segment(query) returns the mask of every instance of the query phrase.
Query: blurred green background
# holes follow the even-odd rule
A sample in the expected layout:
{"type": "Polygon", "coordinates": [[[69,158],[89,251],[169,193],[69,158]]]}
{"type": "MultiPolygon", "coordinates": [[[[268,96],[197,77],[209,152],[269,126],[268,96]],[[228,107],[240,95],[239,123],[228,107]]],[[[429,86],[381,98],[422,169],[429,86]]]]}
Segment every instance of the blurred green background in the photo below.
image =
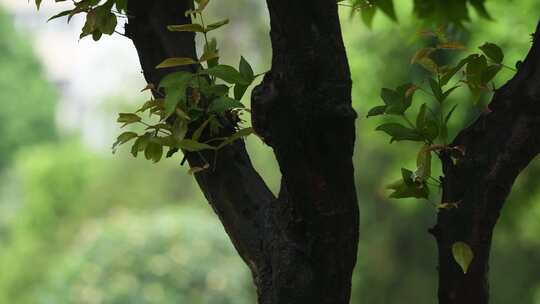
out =
{"type": "MultiPolygon", "coordinates": [[[[26,33],[17,29],[10,14],[0,10],[0,259],[0,303],[21,304],[105,303],[109,304],[184,303],[240,304],[256,302],[248,270],[235,253],[222,228],[185,168],[179,167],[179,159],[169,159],[157,165],[130,156],[124,149],[114,156],[109,149],[92,147],[76,132],[60,132],[55,121],[63,121],[59,103],[60,89],[50,81],[26,33]]],[[[368,109],[380,103],[378,94],[381,87],[393,87],[421,77],[423,72],[408,62],[425,41],[417,38],[422,25],[412,17],[410,3],[398,3],[399,25],[378,14],[371,31],[356,17],[350,18],[348,8],[342,8],[342,23],[354,82],[353,103],[359,114],[355,160],[357,186],[361,211],[361,238],[354,280],[352,303],[386,304],[391,303],[436,303],[436,249],[434,241],[426,230],[434,224],[436,212],[429,202],[418,200],[389,200],[384,186],[399,176],[399,168],[414,165],[416,145],[390,145],[386,137],[374,131],[378,119],[364,119],[368,109]]],[[[493,303],[540,303],[540,192],[537,187],[540,177],[540,164],[534,162],[518,180],[496,231],[492,254],[491,281],[493,303]]],[[[505,64],[512,65],[528,51],[540,8],[538,0],[488,1],[488,8],[497,21],[482,20],[474,15],[467,32],[456,31],[456,37],[472,49],[486,41],[500,44],[506,52],[505,64]]],[[[240,1],[215,2],[210,11],[231,19],[232,24],[218,34],[227,61],[236,63],[240,53],[253,61],[257,72],[269,69],[270,48],[264,2],[240,1]]],[[[280,178],[272,154],[254,137],[248,143],[256,166],[273,189],[277,190],[280,178]]],[[[99,105],[100,118],[111,123],[117,110],[130,110],[144,100],[144,95],[119,95],[109,97],[99,105]]],[[[483,108],[486,100],[477,107],[460,106],[452,135],[483,108]]],[[[104,132],[105,142],[112,144],[118,129],[104,132]]],[[[505,71],[496,79],[499,85],[513,75],[505,71]]],[[[465,92],[452,97],[456,100],[467,100],[471,97],[465,92]]]]}

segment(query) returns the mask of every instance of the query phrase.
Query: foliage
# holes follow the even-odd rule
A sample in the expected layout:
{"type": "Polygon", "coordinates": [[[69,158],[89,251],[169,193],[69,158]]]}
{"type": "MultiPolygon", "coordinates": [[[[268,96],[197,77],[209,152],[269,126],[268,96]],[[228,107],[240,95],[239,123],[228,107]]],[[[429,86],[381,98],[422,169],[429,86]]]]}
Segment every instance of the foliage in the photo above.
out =
{"type": "MultiPolygon", "coordinates": [[[[125,126],[134,123],[143,123],[148,131],[141,135],[131,132],[122,133],[112,148],[136,138],[131,150],[132,154],[136,157],[140,151],[144,151],[145,158],[157,162],[162,158],[164,147],[168,147],[167,157],[171,156],[180,149],[191,152],[195,152],[203,150],[217,150],[254,131],[250,128],[241,129],[231,136],[225,137],[218,137],[224,120],[231,119],[236,122],[240,121],[240,115],[246,110],[240,101],[247,89],[253,82],[256,77],[249,63],[242,56],[240,61],[238,70],[231,66],[219,63],[219,54],[216,38],[210,39],[207,34],[229,23],[227,19],[205,25],[203,13],[209,2],[208,0],[200,0],[196,9],[186,11],[186,15],[191,15],[193,19],[198,19],[200,23],[176,25],[169,25],[168,30],[175,32],[190,32],[202,34],[205,42],[204,51],[198,60],[184,57],[167,58],[155,68],[161,69],[165,68],[192,67],[197,70],[193,73],[189,68],[184,70],[172,73],[163,78],[157,88],[153,84],[149,84],[146,89],[150,89],[154,94],[163,98],[152,99],[147,102],[135,113],[121,113],[117,121],[125,126]],[[160,118],[158,124],[146,124],[136,113],[146,111],[160,118]],[[233,99],[229,95],[230,87],[224,83],[233,85],[233,99]],[[209,135],[203,143],[203,134],[206,130],[209,135]]],[[[207,163],[204,167],[191,169],[198,171],[208,168],[211,164],[207,163]]]]}
{"type": "Polygon", "coordinates": [[[93,303],[97,302],[113,304],[134,303],[207,303],[222,304],[253,303],[252,289],[248,287],[250,283],[247,267],[243,265],[219,224],[212,219],[212,215],[192,207],[176,207],[156,210],[149,213],[133,213],[120,209],[105,218],[89,222],[80,230],[76,246],[66,252],[63,259],[47,278],[48,283],[39,290],[40,303],[93,303]]]}
{"type": "MultiPolygon", "coordinates": [[[[205,43],[203,53],[197,60],[185,57],[168,58],[158,65],[157,69],[181,68],[182,70],[170,73],[157,84],[149,84],[143,91],[150,90],[156,98],[150,99],[134,113],[120,113],[117,122],[123,124],[122,127],[137,123],[143,124],[147,129],[142,135],[129,130],[119,135],[113,146],[113,152],[120,145],[133,141],[131,152],[135,158],[142,151],[146,159],[158,162],[162,159],[165,147],[169,149],[165,156],[170,157],[180,150],[191,152],[206,150],[218,150],[240,138],[250,135],[254,129],[246,128],[239,130],[232,135],[223,137],[221,132],[223,122],[232,120],[234,124],[241,122],[240,116],[247,110],[240,101],[248,88],[256,78],[251,66],[245,58],[241,57],[238,70],[232,66],[219,63],[219,52],[216,39],[208,37],[208,33],[216,30],[229,23],[228,19],[206,24],[203,14],[210,0],[199,0],[195,9],[186,11],[186,16],[188,15],[201,23],[174,25],[168,26],[168,30],[174,32],[190,32],[203,35],[205,43]],[[156,116],[160,119],[155,123],[144,122],[140,114],[148,112],[150,117],[156,116]],[[232,88],[233,96],[229,96],[232,88]]],[[[67,16],[68,22],[75,14],[86,13],[86,23],[82,30],[81,38],[92,34],[94,40],[99,40],[102,34],[113,34],[117,24],[116,15],[112,10],[114,6],[119,13],[127,11],[127,0],[108,0],[103,3],[98,0],[87,0],[75,3],[75,8],[60,13],[50,18],[51,19],[67,16]]],[[[191,169],[197,171],[207,169],[211,164],[207,163],[204,167],[191,169]]],[[[41,3],[37,0],[36,5],[41,3]]]]}
{"type": "MultiPolygon", "coordinates": [[[[418,64],[431,73],[433,77],[429,77],[421,83],[415,84],[408,83],[395,89],[383,88],[380,95],[384,103],[371,109],[368,113],[368,117],[374,116],[387,115],[401,118],[405,125],[394,121],[384,123],[378,126],[376,130],[383,131],[391,137],[391,142],[398,141],[411,141],[423,143],[417,155],[417,167],[414,172],[406,169],[402,169],[402,179],[387,187],[394,191],[389,197],[396,198],[429,198],[429,184],[435,182],[435,186],[439,187],[439,181],[431,176],[432,158],[432,153],[438,154],[442,151],[448,152],[452,157],[459,158],[465,153],[462,147],[448,145],[448,125],[458,104],[449,104],[447,100],[454,91],[464,85],[468,87],[472,94],[473,101],[477,101],[481,94],[492,89],[488,86],[500,70],[504,67],[510,68],[503,64],[504,55],[500,47],[492,43],[486,43],[478,48],[483,52],[471,54],[454,64],[443,65],[433,58],[441,52],[460,50],[465,48],[462,44],[449,41],[441,30],[423,33],[436,38],[436,44],[419,50],[411,60],[412,64],[418,64]],[[417,111],[410,111],[415,119],[413,124],[407,113],[413,103],[413,98],[418,90],[428,95],[428,102],[422,103],[417,111]],[[450,84],[454,78],[459,78],[454,83],[450,84]]],[[[456,202],[444,202],[436,208],[456,208],[456,202]]]]}
{"type": "MultiPolygon", "coordinates": [[[[485,4],[486,0],[413,0],[413,10],[417,18],[426,21],[426,23],[445,24],[454,24],[460,26],[465,22],[470,21],[469,6],[473,7],[477,14],[486,19],[492,19],[486,8],[485,4]]],[[[398,20],[395,7],[393,0],[350,0],[350,4],[354,12],[359,11],[362,19],[366,26],[371,27],[376,13],[380,11],[394,21],[398,20]]],[[[344,0],[340,0],[337,2],[344,2],[344,0]]]]}

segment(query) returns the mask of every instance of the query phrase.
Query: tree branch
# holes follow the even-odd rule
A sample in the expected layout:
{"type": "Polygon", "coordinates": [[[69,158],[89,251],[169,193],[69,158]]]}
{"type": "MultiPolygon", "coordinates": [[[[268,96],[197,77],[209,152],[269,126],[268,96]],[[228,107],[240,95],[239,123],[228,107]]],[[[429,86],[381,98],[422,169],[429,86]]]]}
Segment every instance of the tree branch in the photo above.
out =
{"type": "MultiPolygon", "coordinates": [[[[273,66],[261,85],[255,89],[252,100],[253,124],[256,129],[274,149],[283,176],[280,194],[276,200],[251,164],[242,140],[220,150],[214,168],[195,174],[200,187],[219,217],[239,253],[251,268],[258,290],[259,304],[289,304],[322,303],[345,304],[349,302],[352,272],[355,264],[358,238],[358,214],[352,160],[355,135],[354,123],[356,115],[351,106],[351,83],[349,69],[341,35],[336,2],[332,0],[315,0],[308,6],[298,1],[268,0],[272,26],[273,66]]],[[[193,34],[167,32],[166,25],[192,22],[183,14],[192,1],[165,0],[153,2],[140,0],[130,0],[128,11],[129,19],[125,34],[133,40],[138,52],[147,82],[157,84],[167,71],[155,70],[155,66],[164,59],[170,57],[196,57],[193,34]]],[[[186,153],[190,166],[201,166],[203,160],[195,154],[186,153]]],[[[214,159],[210,152],[205,152],[205,158],[214,159]]],[[[223,131],[231,133],[234,129],[230,126],[223,131]]]]}
{"type": "Polygon", "coordinates": [[[465,154],[454,163],[443,155],[444,171],[442,202],[459,202],[459,208],[439,211],[437,224],[431,231],[437,240],[439,251],[439,304],[487,304],[489,300],[488,275],[490,250],[493,231],[505,201],[515,180],[520,173],[540,151],[540,23],[539,23],[531,50],[515,76],[501,88],[497,90],[489,107],[489,111],[476,120],[472,125],[460,132],[452,144],[463,148],[465,154]],[[475,256],[468,273],[464,274],[453,259],[451,246],[456,241],[465,241],[472,249],[475,256]]]}
{"type": "MultiPolygon", "coordinates": [[[[198,184],[208,201],[219,217],[237,250],[256,276],[259,272],[259,266],[263,264],[262,241],[266,234],[264,222],[265,214],[270,204],[275,198],[253,166],[245,149],[244,142],[238,139],[235,143],[220,150],[212,169],[200,172],[195,174],[198,184]]],[[[139,55],[144,75],[148,83],[158,84],[163,77],[175,69],[154,69],[158,64],[166,58],[175,57],[187,57],[196,58],[195,42],[193,33],[185,32],[169,32],[166,26],[174,24],[184,24],[191,23],[191,19],[185,16],[185,11],[193,5],[191,1],[162,0],[158,1],[130,0],[128,4],[128,23],[126,27],[126,34],[134,43],[139,55]]],[[[191,166],[203,167],[204,163],[200,156],[194,153],[185,153],[191,166]]],[[[206,159],[214,159],[213,152],[204,152],[206,159]]],[[[229,135],[234,131],[230,126],[224,130],[229,135]]]]}

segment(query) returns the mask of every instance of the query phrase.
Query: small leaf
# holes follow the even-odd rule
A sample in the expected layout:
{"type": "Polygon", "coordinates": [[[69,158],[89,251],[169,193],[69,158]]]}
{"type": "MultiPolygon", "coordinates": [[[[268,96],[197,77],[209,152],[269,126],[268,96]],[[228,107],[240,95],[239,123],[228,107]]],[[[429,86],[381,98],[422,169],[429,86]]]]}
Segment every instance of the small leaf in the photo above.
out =
{"type": "Polygon", "coordinates": [[[247,60],[242,56],[239,65],[239,71],[242,76],[247,79],[253,79],[254,77],[254,72],[251,66],[247,60]]]}
{"type": "Polygon", "coordinates": [[[421,137],[426,139],[429,141],[433,141],[439,134],[439,129],[437,124],[437,120],[433,116],[433,114],[426,104],[422,104],[416,119],[416,126],[419,133],[421,137]]]}
{"type": "Polygon", "coordinates": [[[208,108],[208,112],[213,112],[219,114],[221,114],[231,109],[236,108],[244,108],[243,104],[237,100],[230,98],[226,96],[222,96],[212,101],[212,102],[208,108]]]}
{"type": "Polygon", "coordinates": [[[163,68],[167,68],[188,65],[195,64],[199,63],[191,58],[185,57],[177,57],[175,58],[169,58],[165,60],[155,67],[158,69],[163,68]]]}
{"type": "Polygon", "coordinates": [[[382,131],[386,133],[392,137],[391,141],[399,141],[403,140],[418,141],[423,141],[423,137],[414,130],[406,127],[397,123],[386,123],[376,128],[377,131],[382,131]]]}
{"type": "Polygon", "coordinates": [[[192,152],[200,151],[205,150],[215,150],[216,148],[207,144],[196,141],[189,139],[182,139],[177,145],[178,148],[192,152]]]}
{"type": "Polygon", "coordinates": [[[128,142],[133,139],[138,137],[138,134],[134,132],[124,132],[118,136],[116,141],[113,145],[112,148],[113,150],[118,146],[128,142]]]}
{"type": "Polygon", "coordinates": [[[501,63],[502,62],[504,58],[504,54],[501,48],[497,45],[493,43],[485,43],[485,44],[479,47],[486,56],[492,60],[497,63],[501,63]]]}
{"type": "Polygon", "coordinates": [[[228,83],[237,84],[249,85],[252,81],[243,77],[242,74],[232,67],[227,65],[217,65],[201,72],[209,75],[214,76],[228,83]]]}
{"type": "Polygon", "coordinates": [[[463,59],[453,68],[449,70],[441,77],[440,82],[441,86],[445,86],[455,74],[459,72],[464,66],[477,56],[478,55],[471,55],[463,59]]]}
{"type": "Polygon", "coordinates": [[[455,104],[448,113],[445,118],[445,124],[448,124],[448,122],[456,109],[458,105],[459,104],[455,104]]]}
{"type": "Polygon", "coordinates": [[[394,21],[397,21],[397,17],[394,6],[393,0],[378,0],[373,3],[377,6],[377,7],[391,19],[394,21]]]}
{"type": "Polygon", "coordinates": [[[131,113],[119,113],[117,120],[118,123],[124,123],[124,126],[129,124],[141,121],[141,117],[138,116],[138,115],[131,113]]]}
{"type": "Polygon", "coordinates": [[[402,168],[401,171],[402,175],[402,179],[395,182],[387,186],[387,189],[395,190],[390,196],[390,198],[429,198],[429,189],[425,182],[415,182],[413,178],[414,174],[412,171],[402,168]]]}
{"type": "Polygon", "coordinates": [[[212,115],[211,117],[207,119],[204,123],[201,124],[193,134],[192,136],[192,140],[197,141],[199,140],[202,134],[202,133],[210,121],[213,117],[212,115]]]}
{"type": "Polygon", "coordinates": [[[377,10],[376,6],[372,5],[363,5],[361,8],[361,16],[362,20],[367,27],[371,29],[372,27],[374,17],[377,11],[377,10]]]}
{"type": "Polygon", "coordinates": [[[178,72],[170,73],[163,78],[159,84],[159,88],[163,88],[178,87],[186,85],[194,76],[195,75],[191,73],[186,71],[180,71],[178,72]]]}
{"type": "Polygon", "coordinates": [[[226,146],[243,137],[246,137],[252,134],[254,134],[254,129],[252,128],[245,128],[238,131],[223,141],[218,147],[219,150],[225,146],[226,146]]]}
{"type": "Polygon", "coordinates": [[[131,154],[135,157],[137,157],[139,151],[144,151],[151,138],[151,133],[147,133],[143,135],[137,138],[137,139],[134,143],[131,149],[131,154]]]}
{"type": "Polygon", "coordinates": [[[209,32],[217,29],[229,23],[229,19],[225,19],[218,22],[213,23],[206,26],[205,32],[209,32]]]}
{"type": "Polygon", "coordinates": [[[236,84],[234,87],[234,98],[239,101],[241,100],[249,86],[240,84],[236,84]]]}
{"type": "Polygon", "coordinates": [[[49,18],[47,21],[48,22],[55,19],[65,16],[67,16],[71,14],[73,10],[65,10],[67,11],[63,11],[49,18]]]}
{"type": "Polygon", "coordinates": [[[184,24],[180,25],[171,25],[167,26],[167,28],[169,31],[180,32],[198,32],[202,33],[204,32],[204,28],[200,25],[198,24],[184,24]]]}
{"type": "Polygon", "coordinates": [[[149,142],[144,151],[145,151],[145,158],[149,160],[151,160],[155,163],[160,162],[158,161],[162,158],[163,150],[163,146],[157,143],[150,141],[152,142],[149,142]]]}
{"type": "Polygon", "coordinates": [[[181,101],[185,100],[186,96],[185,87],[182,87],[178,88],[174,87],[167,90],[167,91],[164,102],[165,116],[166,117],[168,117],[175,112],[177,106],[180,102],[181,101]]]}
{"type": "Polygon", "coordinates": [[[452,245],[452,253],[455,260],[460,266],[463,271],[465,275],[468,271],[469,267],[474,257],[474,254],[472,250],[469,245],[463,242],[457,242],[452,245]]]}
{"type": "Polygon", "coordinates": [[[381,105],[383,106],[377,106],[368,111],[367,117],[382,115],[384,114],[387,107],[386,105],[381,105]]]}
{"type": "Polygon", "coordinates": [[[429,78],[429,80],[430,86],[435,97],[439,102],[442,102],[443,100],[443,94],[440,86],[438,82],[432,78],[429,78]]]}

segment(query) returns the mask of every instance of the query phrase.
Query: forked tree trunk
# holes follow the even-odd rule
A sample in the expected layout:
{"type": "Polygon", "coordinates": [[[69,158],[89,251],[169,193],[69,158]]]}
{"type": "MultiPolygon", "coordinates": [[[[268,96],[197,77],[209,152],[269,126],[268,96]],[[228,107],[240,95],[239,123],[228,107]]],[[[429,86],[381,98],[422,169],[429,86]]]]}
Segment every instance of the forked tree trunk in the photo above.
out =
{"type": "MultiPolygon", "coordinates": [[[[351,83],[349,69],[343,44],[335,0],[290,1],[267,0],[271,21],[271,37],[273,49],[272,69],[254,91],[252,100],[253,122],[257,131],[274,150],[283,177],[279,197],[275,198],[253,167],[242,141],[220,150],[214,169],[197,173],[196,178],[203,193],[219,217],[237,250],[252,271],[260,304],[349,304],[352,272],[356,261],[359,219],[352,160],[355,136],[354,122],[356,115],[351,106],[351,83]]],[[[191,1],[167,0],[154,1],[130,0],[128,9],[129,21],[126,27],[126,35],[132,39],[138,52],[145,78],[150,83],[158,84],[164,73],[153,68],[164,59],[171,57],[195,57],[194,34],[166,32],[166,25],[190,23],[189,18],[184,17],[184,11],[191,6],[191,1]]],[[[190,165],[199,165],[201,161],[197,155],[188,153],[187,157],[190,165]]]]}
{"type": "Polygon", "coordinates": [[[454,140],[453,145],[459,146],[465,154],[454,162],[448,154],[442,154],[444,175],[442,203],[458,202],[458,208],[440,211],[436,225],[431,231],[437,241],[439,252],[439,304],[487,304],[489,300],[488,272],[490,251],[493,232],[503,206],[515,180],[519,174],[540,151],[540,23],[534,38],[532,49],[514,77],[505,85],[496,91],[488,111],[469,127],[463,130],[454,140]],[[466,242],[472,249],[475,256],[467,274],[464,274],[452,257],[452,244],[458,241],[466,242]]]}

